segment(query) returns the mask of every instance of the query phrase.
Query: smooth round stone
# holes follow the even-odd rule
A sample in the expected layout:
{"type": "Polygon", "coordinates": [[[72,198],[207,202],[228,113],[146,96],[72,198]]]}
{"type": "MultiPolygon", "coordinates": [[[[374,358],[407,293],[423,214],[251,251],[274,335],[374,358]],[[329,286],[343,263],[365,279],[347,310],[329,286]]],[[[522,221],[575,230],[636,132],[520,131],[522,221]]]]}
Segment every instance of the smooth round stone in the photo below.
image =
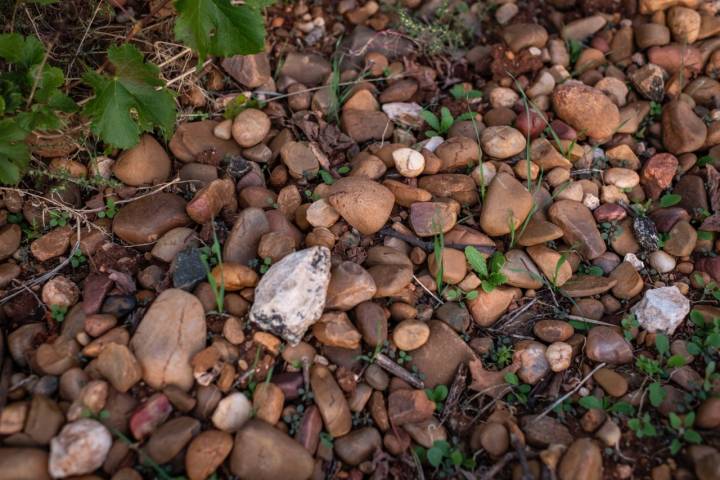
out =
{"type": "Polygon", "coordinates": [[[592,360],[596,362],[603,362],[611,364],[622,364],[632,361],[633,353],[631,346],[616,329],[604,326],[598,326],[592,328],[588,333],[585,347],[586,355],[592,360]]]}
{"type": "Polygon", "coordinates": [[[617,281],[609,278],[592,275],[575,275],[563,285],[562,289],[565,294],[573,298],[580,297],[587,297],[597,295],[606,292],[615,286],[617,281]]]}
{"type": "Polygon", "coordinates": [[[366,427],[354,431],[334,442],[334,448],[335,452],[344,463],[355,466],[370,458],[374,452],[382,447],[382,440],[379,431],[372,427],[366,427]]]}
{"type": "Polygon", "coordinates": [[[505,126],[496,126],[486,128],[481,134],[480,141],[483,152],[488,155],[500,159],[504,159],[509,158],[523,151],[526,145],[526,138],[517,130],[511,127],[505,126]]]}
{"type": "Polygon", "coordinates": [[[602,368],[593,374],[593,378],[603,389],[609,395],[615,397],[620,397],[627,393],[628,387],[628,383],[624,376],[609,368],[602,368]]]}
{"type": "Polygon", "coordinates": [[[394,342],[399,349],[406,351],[411,351],[421,347],[426,343],[430,335],[430,328],[425,322],[411,319],[400,322],[394,329],[392,337],[394,342]]]}
{"type": "Polygon", "coordinates": [[[558,342],[562,342],[570,338],[574,333],[574,328],[570,323],[560,320],[541,320],[536,323],[533,329],[533,331],[537,337],[544,341],[549,343],[558,342]]]}
{"type": "Polygon", "coordinates": [[[550,367],[553,372],[561,372],[568,369],[571,365],[573,349],[569,344],[562,342],[556,342],[548,346],[545,352],[545,355],[550,367]]]}
{"type": "Polygon", "coordinates": [[[648,260],[650,265],[659,273],[666,273],[670,272],[675,269],[676,263],[676,259],[671,255],[663,251],[658,250],[649,254],[648,260]]]}

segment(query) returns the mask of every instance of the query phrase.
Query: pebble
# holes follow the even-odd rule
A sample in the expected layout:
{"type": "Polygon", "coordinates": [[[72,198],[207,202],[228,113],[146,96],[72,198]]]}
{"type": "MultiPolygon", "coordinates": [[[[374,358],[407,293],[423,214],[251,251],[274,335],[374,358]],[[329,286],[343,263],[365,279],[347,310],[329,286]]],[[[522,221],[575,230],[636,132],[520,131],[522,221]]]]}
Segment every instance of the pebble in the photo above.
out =
{"type": "Polygon", "coordinates": [[[382,440],[379,431],[372,427],[365,427],[353,431],[347,435],[335,441],[333,446],[335,452],[340,459],[347,464],[352,466],[356,466],[371,458],[375,452],[382,447],[382,440]]]}
{"type": "Polygon", "coordinates": [[[394,202],[394,196],[390,190],[376,182],[360,177],[345,177],[331,184],[327,199],[344,220],[365,235],[369,235],[377,232],[384,226],[390,215],[394,202]]]}
{"type": "Polygon", "coordinates": [[[169,289],[162,292],[150,307],[141,321],[130,343],[132,349],[142,368],[144,381],[157,390],[168,385],[175,385],[186,391],[192,387],[194,381],[190,359],[205,346],[206,331],[205,316],[201,302],[194,296],[179,289],[169,289]]]}
{"type": "Polygon", "coordinates": [[[220,400],[211,418],[213,425],[220,430],[230,433],[237,432],[251,417],[253,412],[253,408],[252,404],[243,393],[238,392],[234,392],[220,400]]]}
{"type": "Polygon", "coordinates": [[[251,260],[256,258],[257,250],[262,236],[270,232],[270,224],[266,215],[261,208],[244,208],[238,216],[234,224],[225,241],[222,257],[224,261],[229,261],[245,265],[251,260]]]}
{"type": "Polygon", "coordinates": [[[605,95],[600,91],[594,88],[575,81],[568,81],[556,88],[553,93],[552,98],[553,107],[559,118],[566,122],[578,131],[584,131],[586,135],[597,140],[603,140],[609,138],[620,123],[620,116],[617,106],[605,95]]]}
{"type": "Polygon", "coordinates": [[[112,444],[112,437],[107,428],[97,421],[85,418],[65,425],[57,437],[53,438],[50,444],[50,453],[48,468],[50,475],[54,478],[64,478],[79,475],[90,474],[101,466],[105,460],[112,444]]]}
{"type": "Polygon", "coordinates": [[[103,348],[97,359],[96,367],[99,373],[109,381],[116,390],[125,393],[142,379],[143,371],[139,363],[136,358],[127,346],[111,343],[103,348]]]}
{"type": "Polygon", "coordinates": [[[539,342],[529,341],[518,345],[513,357],[513,362],[518,361],[520,365],[517,375],[522,382],[533,385],[539,381],[548,373],[550,366],[546,357],[546,349],[545,345],[539,342]]]}
{"type": "Polygon", "coordinates": [[[310,382],[315,399],[315,402],[319,410],[328,433],[334,437],[339,437],[348,433],[352,427],[352,416],[346,399],[342,391],[333,377],[332,373],[325,366],[315,364],[312,368],[310,374],[310,382]]]}
{"type": "Polygon", "coordinates": [[[270,119],[267,114],[259,110],[252,108],[247,108],[241,112],[234,118],[232,126],[232,135],[235,141],[243,148],[249,148],[258,144],[266,137],[270,130],[271,126],[270,119]]]}
{"type": "Polygon", "coordinates": [[[153,433],[157,427],[164,423],[172,412],[172,407],[167,396],[159,393],[153,395],[142,404],[132,415],[129,422],[129,427],[133,435],[137,440],[141,440],[153,433]]]}
{"type": "Polygon", "coordinates": [[[533,328],[533,331],[536,336],[545,342],[549,343],[558,342],[563,342],[569,339],[574,333],[574,328],[570,323],[559,320],[541,320],[536,322],[533,328]]]}
{"type": "Polygon", "coordinates": [[[593,373],[593,378],[603,389],[610,396],[618,398],[621,397],[627,393],[628,387],[628,383],[624,376],[609,368],[602,368],[593,373]]]}
{"type": "Polygon", "coordinates": [[[642,300],[632,307],[631,311],[634,313],[640,325],[649,332],[664,332],[671,336],[681,324],[690,311],[690,302],[688,298],[680,292],[676,286],[671,286],[646,290],[642,300]]]}
{"type": "Polygon", "coordinates": [[[114,217],[112,228],[113,232],[124,241],[133,244],[144,244],[157,241],[161,236],[174,228],[187,226],[190,222],[185,210],[185,201],[180,197],[170,193],[160,192],[139,199],[122,207],[114,217]]]}
{"type": "Polygon", "coordinates": [[[686,102],[679,100],[674,100],[663,107],[662,120],[662,136],[663,144],[668,151],[675,155],[696,151],[702,147],[705,141],[707,134],[707,126],[694,112],[691,105],[686,102]]]}
{"type": "Polygon", "coordinates": [[[548,346],[545,355],[552,371],[555,372],[561,372],[568,369],[570,367],[572,359],[573,349],[569,344],[562,342],[555,342],[548,346]]]}
{"type": "Polygon", "coordinates": [[[362,336],[349,319],[345,312],[329,312],[322,315],[320,319],[312,327],[312,332],[319,342],[327,346],[351,349],[355,349],[359,347],[362,336]]]}
{"type": "Polygon", "coordinates": [[[152,136],[145,134],[140,139],[139,143],[134,147],[122,153],[114,164],[112,169],[115,176],[126,185],[133,186],[139,186],[147,184],[157,184],[166,181],[171,171],[171,160],[162,146],[152,136]]]}
{"type": "Polygon", "coordinates": [[[430,335],[427,342],[421,347],[413,352],[410,365],[416,367],[424,376],[425,387],[432,388],[439,384],[449,384],[453,379],[459,365],[474,360],[476,356],[465,341],[449,326],[442,321],[432,320],[427,323],[430,328],[430,335]]]}
{"type": "Polygon", "coordinates": [[[553,444],[569,445],[573,441],[573,437],[570,433],[567,427],[558,420],[549,416],[539,418],[535,415],[526,415],[520,418],[520,426],[526,437],[527,442],[534,446],[543,448],[553,444]]]}
{"type": "Polygon", "coordinates": [[[425,157],[419,152],[409,148],[399,148],[392,153],[392,156],[396,170],[404,177],[411,178],[416,177],[423,173],[425,166],[425,157]]]}
{"type": "Polygon", "coordinates": [[[533,203],[532,196],[522,184],[512,176],[501,171],[495,176],[488,189],[480,217],[480,225],[486,234],[492,236],[498,236],[510,233],[511,227],[518,229],[529,214],[533,203]]]}
{"type": "Polygon", "coordinates": [[[392,335],[393,341],[398,348],[405,351],[411,351],[421,347],[426,343],[430,335],[430,329],[426,323],[418,320],[407,319],[400,322],[395,328],[392,335]]]}
{"type": "Polygon", "coordinates": [[[611,364],[620,364],[629,363],[633,358],[633,352],[631,346],[616,329],[604,326],[597,326],[590,329],[587,338],[585,349],[586,355],[592,360],[596,362],[603,362],[611,364]]]}
{"type": "Polygon", "coordinates": [[[579,438],[573,442],[563,456],[558,468],[558,475],[560,480],[601,480],[603,477],[603,464],[601,448],[592,440],[588,438],[579,438]]]}
{"type": "Polygon", "coordinates": [[[577,246],[578,251],[584,258],[592,260],[603,254],[607,248],[605,243],[599,231],[592,212],[585,206],[581,203],[570,200],[561,200],[556,202],[549,208],[548,213],[550,220],[559,227],[563,232],[563,238],[567,244],[577,246]]]}
{"type": "Polygon", "coordinates": [[[42,288],[42,299],[45,304],[49,306],[54,306],[66,309],[76,304],[79,300],[80,292],[76,284],[63,275],[59,275],[50,279],[42,288]]]}
{"type": "Polygon", "coordinates": [[[145,447],[148,454],[153,460],[159,464],[164,464],[169,462],[181,452],[192,439],[196,435],[200,432],[201,426],[199,421],[191,417],[185,416],[181,416],[170,420],[159,427],[150,437],[145,447]]]}
{"type": "Polygon", "coordinates": [[[253,305],[250,312],[250,320],[261,328],[277,335],[294,344],[299,342],[309,327],[319,319],[325,306],[326,295],[330,279],[330,251],[324,247],[313,247],[290,254],[271,266],[261,279],[255,290],[253,305]]]}
{"type": "Polygon", "coordinates": [[[514,128],[506,126],[495,126],[484,129],[480,135],[480,143],[484,153],[494,158],[503,159],[509,158],[518,154],[524,150],[526,146],[526,139],[524,135],[514,128]]]}
{"type": "Polygon", "coordinates": [[[188,477],[192,480],[204,480],[209,477],[219,468],[230,453],[233,446],[232,436],[225,432],[217,430],[207,430],[200,433],[190,442],[185,459],[185,466],[188,477]]]}
{"type": "Polygon", "coordinates": [[[310,478],[314,469],[314,463],[313,458],[303,446],[278,429],[261,420],[251,419],[245,425],[236,435],[234,447],[230,456],[230,471],[239,478],[258,479],[273,479],[302,480],[310,478]]]}
{"type": "Polygon", "coordinates": [[[648,260],[650,265],[659,273],[668,273],[674,270],[676,266],[676,259],[671,255],[663,251],[659,250],[658,251],[652,252],[648,255],[648,260]]]}
{"type": "Polygon", "coordinates": [[[9,446],[0,448],[0,477],[4,480],[11,480],[15,479],[24,480],[50,480],[51,478],[48,472],[48,453],[44,450],[36,448],[21,448],[9,446]]]}

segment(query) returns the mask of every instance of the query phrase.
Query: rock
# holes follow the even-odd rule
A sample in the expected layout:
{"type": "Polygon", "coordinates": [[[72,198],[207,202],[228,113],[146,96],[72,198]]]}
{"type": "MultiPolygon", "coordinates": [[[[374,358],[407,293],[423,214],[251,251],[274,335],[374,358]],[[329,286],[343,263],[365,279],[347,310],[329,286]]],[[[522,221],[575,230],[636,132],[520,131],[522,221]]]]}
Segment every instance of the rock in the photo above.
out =
{"type": "Polygon", "coordinates": [[[70,245],[70,238],[73,232],[68,226],[54,229],[40,238],[32,242],[30,248],[32,254],[38,261],[43,262],[64,254],[68,249],[70,245]]]}
{"type": "Polygon", "coordinates": [[[319,342],[328,346],[349,349],[357,349],[360,345],[361,335],[350,321],[346,313],[342,312],[329,312],[322,315],[320,319],[313,325],[312,332],[319,342]]]}
{"type": "Polygon", "coordinates": [[[160,192],[132,202],[121,208],[114,218],[112,228],[114,233],[123,240],[131,244],[142,244],[154,242],[167,232],[174,228],[190,225],[190,220],[185,211],[185,201],[180,197],[170,193],[160,192]]]}
{"type": "Polygon", "coordinates": [[[386,113],[379,111],[375,111],[348,109],[342,111],[341,120],[342,130],[356,142],[361,143],[371,140],[385,140],[392,138],[392,134],[394,130],[394,125],[389,119],[386,113]]]}
{"type": "Polygon", "coordinates": [[[259,87],[271,79],[271,71],[269,59],[265,52],[252,55],[236,55],[222,59],[221,66],[233,79],[251,89],[259,87]]]}
{"type": "Polygon", "coordinates": [[[131,186],[137,186],[160,183],[166,181],[171,171],[171,160],[164,149],[152,136],[145,134],[140,138],[140,142],[134,147],[122,153],[113,166],[113,174],[124,183],[131,186]]]}
{"type": "Polygon", "coordinates": [[[412,352],[412,360],[410,365],[417,367],[418,371],[425,375],[424,383],[429,389],[441,384],[449,384],[453,379],[458,366],[476,358],[473,352],[464,340],[445,323],[437,320],[432,320],[427,323],[430,328],[430,335],[427,342],[420,348],[412,352]]]}
{"type": "Polygon", "coordinates": [[[142,440],[149,435],[154,432],[157,427],[164,423],[172,412],[172,406],[167,396],[158,392],[149,398],[131,415],[129,423],[129,427],[134,437],[138,440],[142,440]]]}
{"type": "Polygon", "coordinates": [[[403,429],[412,439],[416,443],[426,448],[431,448],[436,441],[442,441],[447,440],[448,437],[447,432],[443,425],[435,418],[432,418],[423,422],[404,424],[403,429]]]}
{"type": "Polygon", "coordinates": [[[427,324],[421,321],[412,319],[407,319],[398,324],[393,331],[393,341],[398,348],[405,351],[411,351],[421,347],[426,343],[430,335],[430,329],[427,324]]]}
{"type": "Polygon", "coordinates": [[[688,221],[681,220],[674,225],[668,234],[668,237],[663,246],[664,251],[676,257],[681,257],[690,256],[695,248],[697,243],[697,232],[688,221]]]}
{"type": "Polygon", "coordinates": [[[134,385],[142,379],[143,370],[135,357],[125,345],[120,345],[115,343],[111,343],[103,348],[97,360],[96,365],[98,372],[110,382],[116,390],[125,393],[134,385]]]}
{"type": "Polygon", "coordinates": [[[410,423],[418,423],[432,418],[436,408],[435,402],[429,399],[424,390],[399,389],[390,393],[388,400],[388,414],[392,425],[401,426],[410,423]]]}
{"type": "Polygon", "coordinates": [[[663,144],[668,151],[675,155],[696,151],[704,145],[707,134],[707,126],[694,112],[691,105],[686,102],[678,100],[674,100],[664,105],[662,116],[662,134],[663,144]]]}
{"type": "Polygon", "coordinates": [[[162,292],[149,308],[139,325],[130,344],[143,370],[143,378],[152,388],[159,389],[169,385],[174,385],[186,391],[190,389],[194,382],[190,360],[198,352],[205,347],[206,331],[205,316],[202,304],[195,296],[178,289],[169,289],[162,292]]]}
{"type": "Polygon", "coordinates": [[[352,422],[351,413],[348,404],[342,391],[333,377],[332,373],[325,367],[317,364],[312,367],[310,374],[310,381],[313,393],[315,397],[315,402],[318,407],[327,431],[334,437],[338,437],[346,434],[352,429],[352,422]]]}
{"type": "Polygon", "coordinates": [[[608,368],[601,368],[593,374],[593,378],[603,389],[610,396],[618,398],[621,397],[627,393],[628,387],[628,383],[624,376],[608,368]]]}
{"type": "Polygon", "coordinates": [[[533,202],[532,196],[520,182],[507,173],[501,172],[495,176],[488,189],[480,217],[480,224],[484,232],[491,236],[498,236],[510,233],[512,227],[518,230],[530,212],[533,202]]]}
{"type": "Polygon", "coordinates": [[[476,427],[471,440],[471,445],[473,449],[484,448],[492,457],[497,458],[503,455],[508,449],[510,444],[510,440],[508,432],[505,426],[501,423],[494,421],[490,421],[476,427]]]}
{"type": "Polygon", "coordinates": [[[672,335],[690,311],[690,300],[675,286],[671,286],[646,290],[642,300],[632,307],[631,311],[635,314],[640,325],[646,330],[650,332],[662,332],[672,335]]]}
{"type": "Polygon", "coordinates": [[[474,299],[466,302],[468,308],[475,322],[482,327],[489,327],[503,315],[516,295],[517,289],[503,286],[496,288],[490,292],[486,292],[483,290],[478,290],[478,296],[474,299]]]}
{"type": "Polygon", "coordinates": [[[166,263],[171,263],[179,253],[188,246],[197,243],[195,239],[195,233],[192,229],[184,227],[179,227],[171,230],[166,233],[156,242],[151,251],[152,256],[166,263]]]}
{"type": "Polygon", "coordinates": [[[241,150],[238,144],[232,139],[225,140],[215,136],[214,130],[220,122],[212,120],[180,123],[176,130],[169,144],[170,149],[174,156],[184,162],[194,162],[218,164],[223,159],[240,155],[241,150]]]}
{"type": "Polygon", "coordinates": [[[314,177],[319,172],[319,162],[317,157],[308,144],[304,142],[286,142],[279,151],[284,165],[288,168],[288,172],[292,177],[297,179],[310,178],[314,177]]]}
{"type": "Polygon", "coordinates": [[[310,478],[314,469],[314,463],[313,458],[303,446],[278,429],[260,420],[251,419],[236,435],[234,446],[230,459],[230,469],[233,474],[240,478],[259,480],[273,480],[277,479],[298,480],[304,480],[310,478]]]}
{"type": "Polygon", "coordinates": [[[196,435],[200,432],[201,426],[199,421],[191,417],[185,416],[181,416],[170,420],[162,425],[152,434],[145,447],[147,453],[157,464],[164,464],[169,462],[181,452],[192,439],[196,435]]]}
{"type": "Polygon", "coordinates": [[[25,420],[24,433],[28,435],[31,439],[39,444],[47,445],[60,429],[66,420],[62,411],[56,402],[44,395],[35,393],[32,398],[27,416],[25,420]]]}
{"type": "Polygon", "coordinates": [[[630,74],[630,79],[637,90],[647,99],[657,102],[662,102],[665,92],[664,71],[658,66],[650,63],[643,66],[634,72],[630,74]]]}
{"type": "Polygon", "coordinates": [[[545,355],[546,351],[546,347],[541,343],[533,341],[529,341],[519,345],[513,356],[513,361],[519,363],[520,368],[517,372],[518,377],[525,383],[533,385],[542,379],[548,372],[550,367],[545,355]]]}
{"type": "Polygon", "coordinates": [[[382,92],[379,97],[379,101],[384,104],[388,103],[403,102],[409,101],[418,90],[418,82],[411,78],[399,80],[387,86],[382,92]]]}
{"type": "Polygon", "coordinates": [[[541,220],[537,220],[533,218],[527,224],[524,231],[520,235],[517,243],[521,246],[531,246],[545,243],[549,241],[557,240],[563,236],[563,230],[549,221],[541,220]]]}
{"type": "Polygon", "coordinates": [[[410,205],[410,224],[415,234],[421,237],[426,237],[449,232],[456,225],[457,219],[457,213],[451,204],[443,202],[415,202],[410,205]]]}
{"type": "MultiPolygon", "coordinates": [[[[283,388],[273,383],[264,382],[258,385],[253,393],[253,409],[256,417],[270,424],[276,424],[281,419],[285,398],[285,394],[283,388]]],[[[276,381],[280,381],[283,377],[276,377],[276,381]]],[[[298,380],[302,376],[298,374],[298,380]]]]}
{"type": "Polygon", "coordinates": [[[17,265],[13,263],[8,262],[6,263],[0,264],[0,289],[5,287],[10,284],[11,281],[19,276],[21,272],[21,268],[17,265]]]}
{"type": "Polygon", "coordinates": [[[569,339],[574,333],[574,328],[570,323],[559,320],[540,320],[533,326],[533,333],[539,338],[545,342],[549,343],[558,342],[563,342],[569,339]]]}
{"type": "Polygon", "coordinates": [[[529,256],[524,251],[517,249],[509,250],[505,255],[506,261],[500,272],[506,277],[508,285],[520,288],[532,288],[534,289],[541,288],[543,284],[540,271],[529,256]]]}
{"type": "Polygon", "coordinates": [[[42,301],[49,306],[54,306],[68,308],[76,304],[79,298],[80,292],[76,284],[64,276],[60,275],[49,280],[42,288],[42,301]]]}
{"type": "Polygon", "coordinates": [[[260,110],[252,108],[247,108],[239,113],[233,121],[232,130],[232,135],[235,141],[243,148],[250,148],[260,143],[266,137],[270,130],[271,126],[271,121],[267,114],[260,110]]]}
{"type": "Polygon", "coordinates": [[[199,248],[195,247],[190,247],[180,252],[177,256],[174,263],[173,280],[173,286],[180,289],[191,290],[199,283],[207,279],[207,270],[203,261],[199,248]]]}
{"type": "Polygon", "coordinates": [[[312,247],[288,255],[272,266],[263,276],[255,290],[254,301],[250,314],[250,320],[264,330],[268,330],[294,344],[299,342],[309,327],[319,319],[325,306],[326,296],[330,278],[330,251],[324,247],[312,247]]]}
{"type": "Polygon", "coordinates": [[[579,253],[589,260],[597,258],[606,251],[606,245],[597,227],[591,211],[581,203],[569,200],[561,200],[554,203],[548,211],[549,219],[562,229],[565,242],[570,245],[577,246],[579,253]]]}
{"type": "Polygon", "coordinates": [[[480,142],[484,153],[492,157],[503,159],[509,158],[518,154],[524,150],[526,146],[526,138],[519,131],[514,128],[506,126],[495,126],[484,129],[480,135],[480,142]]]}
{"type": "Polygon", "coordinates": [[[479,163],[482,156],[482,152],[479,146],[473,139],[462,136],[456,136],[448,139],[442,143],[435,149],[434,153],[442,162],[440,169],[441,172],[453,171],[466,168],[470,165],[479,163]]]}
{"type": "Polygon", "coordinates": [[[363,302],[372,299],[377,290],[375,283],[372,277],[366,270],[356,263],[348,261],[344,261],[332,269],[330,280],[327,291],[326,308],[336,310],[348,311],[363,302]]]}
{"type": "Polygon", "coordinates": [[[672,184],[672,180],[677,171],[678,165],[678,161],[676,157],[668,153],[660,153],[653,156],[645,163],[641,172],[641,182],[650,197],[654,199],[659,198],[663,190],[667,189],[672,184]]]}
{"type": "Polygon", "coordinates": [[[221,212],[221,210],[227,207],[234,212],[237,206],[235,195],[235,186],[232,180],[228,179],[218,179],[211,182],[206,186],[195,194],[194,198],[187,204],[186,211],[192,220],[199,224],[204,224],[209,222],[221,212]]]}
{"type": "Polygon", "coordinates": [[[51,441],[48,469],[53,478],[61,478],[92,473],[103,464],[112,444],[112,436],[105,426],[95,420],[85,418],[65,425],[58,436],[51,441]]]}
{"type": "Polygon", "coordinates": [[[604,27],[608,21],[602,15],[594,15],[569,22],[563,27],[561,34],[563,39],[567,41],[572,40],[581,41],[594,34],[604,27]]]}
{"type": "Polygon", "coordinates": [[[659,273],[668,273],[675,269],[676,263],[677,263],[674,257],[663,251],[656,251],[649,254],[648,259],[650,265],[659,273]]]}
{"type": "Polygon", "coordinates": [[[717,429],[720,425],[720,397],[710,397],[703,401],[698,408],[695,426],[702,429],[717,429]]]}
{"type": "Polygon", "coordinates": [[[460,283],[465,277],[467,273],[467,266],[464,252],[455,249],[447,248],[443,248],[439,253],[441,265],[437,263],[435,255],[429,255],[427,259],[429,272],[434,276],[438,275],[439,271],[442,270],[442,281],[452,285],[460,283]]]}
{"type": "Polygon", "coordinates": [[[543,245],[535,245],[526,249],[528,254],[550,282],[554,285],[560,287],[566,283],[572,276],[572,268],[568,260],[559,253],[543,245]]]}
{"type": "Polygon", "coordinates": [[[667,16],[667,25],[672,33],[673,39],[677,42],[685,44],[691,44],[696,41],[700,32],[701,20],[700,14],[695,10],[685,7],[677,6],[669,9],[667,16]]]}
{"type": "Polygon", "coordinates": [[[538,447],[543,448],[553,444],[569,445],[573,441],[573,437],[570,433],[566,426],[556,419],[546,416],[539,418],[535,415],[526,415],[520,418],[520,426],[526,437],[527,442],[532,445],[538,447]]]}
{"type": "Polygon", "coordinates": [[[655,46],[647,50],[647,57],[649,62],[657,65],[665,70],[671,75],[678,73],[684,69],[697,72],[702,68],[703,62],[701,51],[696,47],[674,43],[669,45],[659,46],[655,46]]]}
{"type": "Polygon", "coordinates": [[[502,28],[501,37],[514,53],[518,53],[523,49],[529,47],[543,48],[548,40],[548,34],[545,28],[540,25],[533,23],[516,23],[502,28]]]}
{"type": "Polygon", "coordinates": [[[601,91],[575,81],[569,81],[555,88],[552,97],[553,107],[558,116],[578,131],[582,131],[588,136],[597,140],[607,139],[611,136],[620,123],[620,116],[617,106],[605,95],[601,91]]]}
{"type": "Polygon", "coordinates": [[[561,372],[568,369],[570,367],[573,355],[573,347],[567,343],[561,342],[555,342],[550,345],[545,352],[545,357],[550,365],[550,369],[554,372],[561,372]]]}
{"type": "Polygon", "coordinates": [[[204,480],[211,476],[222,464],[231,451],[233,446],[233,440],[231,435],[225,432],[214,430],[208,430],[200,433],[190,442],[185,459],[185,464],[186,472],[190,480],[204,480]]]}
{"type": "Polygon", "coordinates": [[[371,458],[375,451],[382,448],[382,440],[380,434],[377,429],[370,427],[366,427],[354,431],[334,442],[334,448],[335,452],[344,463],[355,466],[371,458]]]}
{"type": "Polygon", "coordinates": [[[331,72],[331,65],[327,60],[318,54],[297,52],[290,52],[285,58],[280,71],[283,74],[309,87],[313,87],[323,82],[331,72]]]}
{"type": "Polygon", "coordinates": [[[588,438],[579,438],[573,442],[563,456],[558,468],[559,480],[601,480],[603,477],[603,469],[602,452],[596,443],[592,440],[588,438]]]}
{"type": "Polygon", "coordinates": [[[621,189],[632,189],[640,183],[640,177],[635,171],[624,168],[609,168],[604,173],[604,179],[607,184],[611,184],[621,189]]]}
{"type": "Polygon", "coordinates": [[[32,448],[16,448],[4,447],[0,449],[0,479],[5,480],[50,480],[50,476],[48,472],[48,453],[43,450],[32,448]]]}
{"type": "Polygon", "coordinates": [[[234,392],[220,400],[211,418],[214,426],[220,430],[230,433],[238,431],[252,416],[252,404],[243,393],[238,392],[234,392]]]}
{"type": "Polygon", "coordinates": [[[623,261],[610,273],[609,279],[617,281],[616,285],[612,288],[612,292],[615,297],[622,299],[629,299],[642,292],[644,285],[644,281],[637,271],[634,265],[627,261],[623,261]]]}
{"type": "Polygon", "coordinates": [[[327,200],[348,223],[365,235],[370,235],[377,232],[383,227],[390,215],[394,204],[395,198],[390,190],[376,182],[360,177],[346,177],[336,181],[329,187],[327,200]]]}
{"type": "Polygon", "coordinates": [[[212,268],[211,274],[215,280],[217,285],[223,285],[227,292],[239,291],[245,288],[256,287],[258,280],[258,276],[256,272],[250,268],[244,265],[226,261],[212,268]]]}
{"type": "Polygon", "coordinates": [[[396,170],[404,177],[413,178],[422,174],[425,167],[425,157],[419,152],[410,148],[400,148],[392,152],[392,156],[396,170]]]}
{"type": "Polygon", "coordinates": [[[588,332],[585,348],[586,355],[592,360],[596,362],[603,362],[611,364],[622,364],[632,361],[633,353],[631,346],[616,329],[604,326],[595,326],[588,332]]]}
{"type": "Polygon", "coordinates": [[[13,254],[20,246],[20,242],[22,239],[22,231],[19,225],[11,223],[0,227],[0,260],[4,260],[13,254]]]}
{"type": "Polygon", "coordinates": [[[247,265],[250,260],[256,258],[257,250],[262,236],[270,232],[270,225],[267,217],[262,209],[250,207],[242,210],[235,221],[234,225],[227,238],[223,247],[223,260],[237,263],[247,265]]]}

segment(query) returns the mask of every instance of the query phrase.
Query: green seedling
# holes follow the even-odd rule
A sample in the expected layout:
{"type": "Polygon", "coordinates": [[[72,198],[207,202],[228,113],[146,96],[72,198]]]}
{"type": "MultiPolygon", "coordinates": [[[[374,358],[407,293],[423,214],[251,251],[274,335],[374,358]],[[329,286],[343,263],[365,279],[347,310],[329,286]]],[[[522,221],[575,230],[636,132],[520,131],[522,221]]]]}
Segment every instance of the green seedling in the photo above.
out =
{"type": "Polygon", "coordinates": [[[467,262],[479,277],[481,281],[481,288],[488,293],[507,282],[507,277],[501,272],[506,262],[504,255],[500,252],[496,252],[491,255],[488,261],[474,246],[467,246],[464,251],[467,262]]]}

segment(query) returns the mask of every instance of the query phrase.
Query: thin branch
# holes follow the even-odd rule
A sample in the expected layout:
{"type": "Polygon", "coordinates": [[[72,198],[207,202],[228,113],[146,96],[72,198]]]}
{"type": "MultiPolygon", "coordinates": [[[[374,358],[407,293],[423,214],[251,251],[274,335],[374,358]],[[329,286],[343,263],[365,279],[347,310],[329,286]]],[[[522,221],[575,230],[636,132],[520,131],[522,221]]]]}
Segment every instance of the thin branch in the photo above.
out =
{"type": "Polygon", "coordinates": [[[545,416],[553,410],[556,406],[560,404],[566,399],[572,395],[580,389],[584,383],[586,383],[592,376],[595,373],[600,369],[606,366],[605,361],[595,367],[592,371],[585,376],[575,387],[554,402],[540,414],[533,419],[533,423],[537,421],[545,416]]]}

